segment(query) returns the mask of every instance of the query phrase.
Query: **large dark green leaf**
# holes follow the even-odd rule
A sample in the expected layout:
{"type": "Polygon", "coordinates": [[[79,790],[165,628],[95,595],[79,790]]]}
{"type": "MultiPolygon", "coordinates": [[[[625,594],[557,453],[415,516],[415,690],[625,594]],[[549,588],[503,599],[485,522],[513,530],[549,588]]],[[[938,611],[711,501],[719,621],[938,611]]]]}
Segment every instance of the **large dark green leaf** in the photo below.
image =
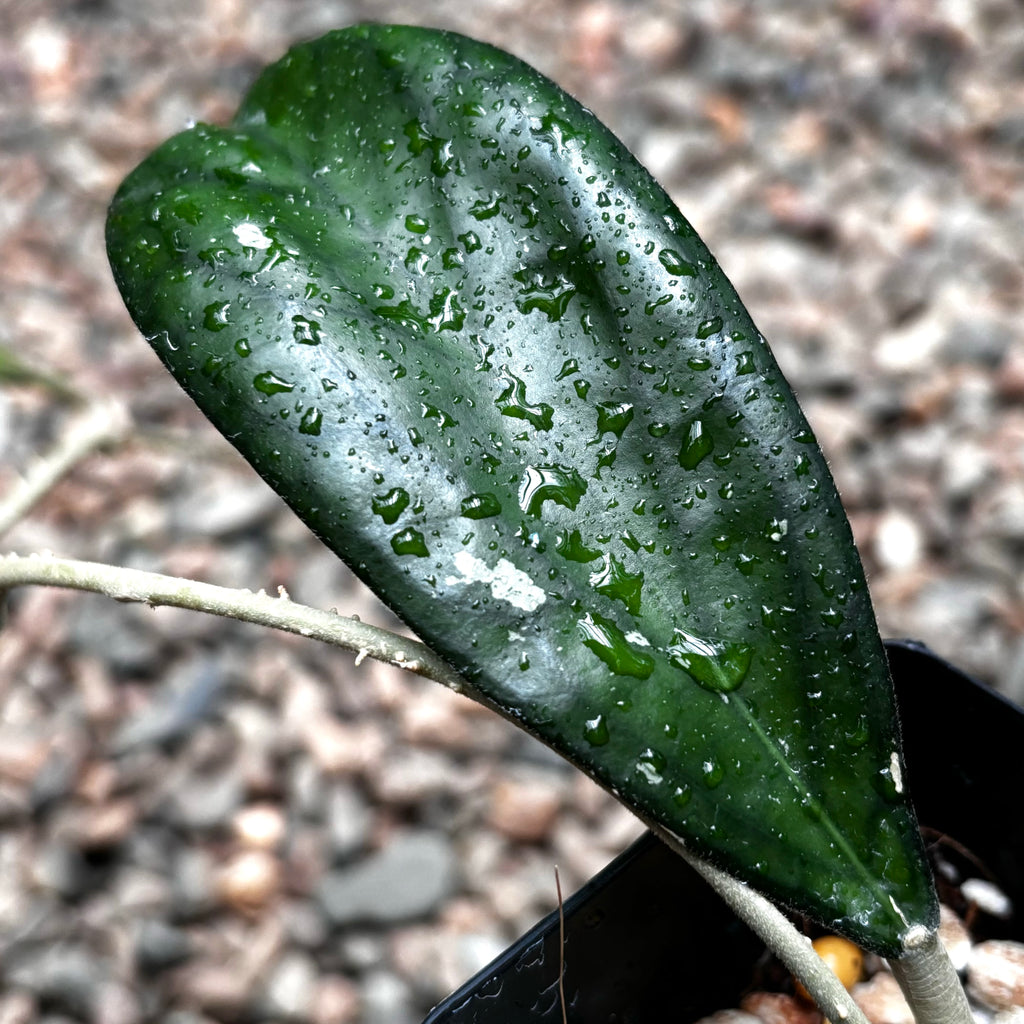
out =
{"type": "Polygon", "coordinates": [[[902,791],[897,729],[885,661],[849,528],[818,447],[769,351],[721,270],[660,188],[600,123],[545,78],[499,50],[453,35],[422,29],[363,26],[298,47],[261,76],[228,129],[199,125],[165,143],[125,181],[111,208],[107,237],[114,272],[131,313],[160,356],[209,417],[318,534],[494,706],[570,758],[649,819],[662,822],[715,863],[880,950],[894,952],[907,921],[931,921],[936,913],[914,819],[902,791]]]}

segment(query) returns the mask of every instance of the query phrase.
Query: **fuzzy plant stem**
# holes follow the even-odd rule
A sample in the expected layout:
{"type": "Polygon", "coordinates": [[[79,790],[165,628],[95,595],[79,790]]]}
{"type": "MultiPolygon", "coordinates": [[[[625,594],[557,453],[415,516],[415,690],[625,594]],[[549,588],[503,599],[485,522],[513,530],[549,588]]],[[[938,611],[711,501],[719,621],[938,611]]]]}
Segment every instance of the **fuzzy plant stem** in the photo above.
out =
{"type": "Polygon", "coordinates": [[[923,1024],[972,1024],[974,1019],[958,976],[936,932],[920,927],[912,929],[905,940],[903,956],[889,960],[890,967],[917,1021],[923,1024]]]}
{"type": "Polygon", "coordinates": [[[356,653],[357,664],[368,656],[427,677],[457,692],[477,696],[465,679],[422,643],[348,617],[293,602],[282,587],[276,597],[261,591],[257,593],[117,566],[61,558],[48,554],[0,555],[0,593],[24,585],[54,586],[102,594],[119,601],[185,608],[273,628],[329,643],[356,653]]]}

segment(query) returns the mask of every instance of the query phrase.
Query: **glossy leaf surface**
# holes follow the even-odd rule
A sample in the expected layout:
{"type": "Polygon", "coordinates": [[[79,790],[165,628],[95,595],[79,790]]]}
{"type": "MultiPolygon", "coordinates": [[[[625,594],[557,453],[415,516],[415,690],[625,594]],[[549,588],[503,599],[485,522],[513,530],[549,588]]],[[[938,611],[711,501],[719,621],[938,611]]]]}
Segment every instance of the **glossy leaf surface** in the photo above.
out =
{"type": "Polygon", "coordinates": [[[165,143],[126,180],[111,207],[107,240],[115,276],[136,322],[198,405],[307,523],[491,704],[570,758],[649,819],[662,822],[715,863],[875,949],[893,952],[907,921],[931,921],[936,913],[915,822],[902,790],[897,730],[886,665],[849,528],[815,439],[752,320],[706,248],[660,188],[600,123],[540,74],[500,51],[458,36],[423,29],[362,26],[298,47],[264,73],[227,129],[199,125],[165,143]]]}

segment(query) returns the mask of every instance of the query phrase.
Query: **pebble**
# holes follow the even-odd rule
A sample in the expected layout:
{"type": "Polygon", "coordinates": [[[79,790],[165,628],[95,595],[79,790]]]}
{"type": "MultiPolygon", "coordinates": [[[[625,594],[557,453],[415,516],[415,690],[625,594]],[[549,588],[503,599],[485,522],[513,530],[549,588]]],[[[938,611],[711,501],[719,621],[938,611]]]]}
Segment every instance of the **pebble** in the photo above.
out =
{"type": "Polygon", "coordinates": [[[319,900],[325,912],[334,925],[341,926],[363,921],[393,923],[417,918],[432,913],[453,891],[456,880],[456,861],[449,842],[443,834],[424,830],[410,830],[395,835],[382,850],[350,866],[329,872],[319,888],[319,900]]]}
{"type": "Polygon", "coordinates": [[[39,948],[27,950],[9,957],[5,967],[5,977],[8,985],[24,989],[54,1007],[79,1018],[92,1019],[95,1012],[99,986],[107,974],[104,964],[97,954],[82,944],[66,941],[39,948]]]}
{"type": "Polygon", "coordinates": [[[763,1024],[761,1018],[747,1011],[736,1009],[723,1009],[699,1019],[695,1024],[763,1024]]]}
{"type": "Polygon", "coordinates": [[[362,987],[362,1024],[417,1024],[419,1016],[414,1009],[414,1001],[408,985],[392,973],[380,969],[371,973],[364,979],[362,987]]]}
{"type": "Polygon", "coordinates": [[[186,846],[181,848],[174,860],[171,877],[173,899],[171,904],[175,919],[185,921],[203,916],[217,904],[217,894],[214,865],[210,853],[201,847],[186,846]]]}
{"type": "Polygon", "coordinates": [[[486,966],[504,951],[507,941],[498,932],[484,933],[462,932],[444,925],[421,925],[402,929],[393,934],[390,947],[391,959],[395,967],[413,989],[430,1001],[438,1001],[486,966]]]}
{"type": "Polygon", "coordinates": [[[358,987],[346,977],[339,975],[328,975],[319,978],[314,989],[310,1013],[312,1024],[353,1024],[361,1016],[361,1001],[358,987]]]}
{"type": "Polygon", "coordinates": [[[226,904],[243,914],[255,914],[268,904],[278,895],[281,885],[281,867],[277,858],[265,849],[247,849],[236,854],[219,870],[217,878],[217,889],[226,904]]]}
{"type": "Polygon", "coordinates": [[[326,716],[306,721],[302,727],[304,744],[317,768],[326,775],[349,776],[374,769],[371,775],[388,763],[389,744],[381,724],[371,720],[348,723],[326,716]]]}
{"type": "Polygon", "coordinates": [[[854,986],[851,993],[854,1000],[872,1024],[915,1024],[913,1015],[894,977],[886,972],[879,972],[870,979],[854,986]]]}
{"type": "Polygon", "coordinates": [[[961,885],[961,893],[964,898],[987,914],[1002,919],[1007,919],[1011,917],[1013,912],[1013,903],[999,887],[986,879],[974,878],[967,878],[961,885]]]}
{"type": "Polygon", "coordinates": [[[137,714],[126,719],[115,733],[111,743],[112,752],[122,754],[140,747],[169,743],[187,737],[199,722],[210,716],[216,709],[223,694],[224,677],[219,665],[213,659],[203,659],[197,663],[188,662],[185,670],[170,673],[166,681],[154,695],[150,704],[137,714]]]}
{"type": "Polygon", "coordinates": [[[251,992],[249,979],[230,966],[214,962],[204,962],[187,966],[176,974],[174,988],[178,1000],[193,1004],[206,1013],[218,1019],[236,1020],[250,1000],[251,992]]]}
{"type": "Polygon", "coordinates": [[[95,1000],[95,1006],[92,1024],[140,1024],[143,1018],[142,1008],[138,997],[131,987],[111,978],[103,981],[98,985],[95,1000]]]}
{"type": "Polygon", "coordinates": [[[17,990],[0,994],[0,1024],[32,1024],[37,1018],[38,1012],[36,1001],[30,992],[22,990],[17,990]]]}
{"type": "Polygon", "coordinates": [[[183,497],[173,506],[174,524],[184,535],[196,534],[223,539],[230,535],[258,529],[280,510],[281,500],[263,481],[251,476],[247,479],[236,479],[230,488],[225,488],[218,483],[206,480],[197,487],[186,488],[183,497]]]}
{"type": "Polygon", "coordinates": [[[538,843],[548,838],[562,805],[563,787],[543,777],[500,778],[491,789],[489,822],[498,832],[515,841],[531,843],[538,843]]]}
{"type": "Polygon", "coordinates": [[[1024,1008],[1024,944],[1006,940],[990,940],[977,944],[971,951],[968,966],[968,993],[985,1005],[996,1010],[1006,1010],[1016,1007],[1024,1008]]]}
{"type": "Polygon", "coordinates": [[[91,874],[81,852],[74,844],[62,839],[54,838],[46,844],[30,862],[29,867],[31,878],[37,886],[44,890],[49,890],[68,900],[75,900],[86,892],[91,880],[91,874]]]}
{"type": "Polygon", "coordinates": [[[189,830],[204,832],[222,829],[243,802],[245,791],[240,765],[232,764],[225,769],[213,775],[203,772],[189,774],[175,787],[169,802],[168,815],[178,825],[189,830]]]}
{"type": "Polygon", "coordinates": [[[82,850],[95,852],[109,849],[118,845],[126,839],[137,822],[139,810],[136,801],[130,798],[124,798],[110,801],[98,806],[84,807],[74,817],[72,832],[75,841],[82,850]]]}
{"type": "Polygon", "coordinates": [[[305,1021],[310,1019],[314,1000],[318,972],[314,961],[304,953],[292,952],[284,955],[271,970],[265,986],[262,1002],[264,1011],[272,1020],[305,1021]]]}
{"type": "Polygon", "coordinates": [[[287,823],[280,807],[270,803],[262,803],[247,806],[239,810],[232,820],[231,827],[236,840],[244,846],[259,850],[273,851],[280,846],[286,834],[287,823]]]}
{"type": "Polygon", "coordinates": [[[137,965],[144,973],[156,973],[178,965],[188,960],[194,950],[193,944],[186,932],[159,919],[145,919],[138,924],[135,935],[134,958],[137,965]]]}
{"type": "Polygon", "coordinates": [[[453,772],[450,759],[440,752],[413,747],[399,747],[390,750],[388,755],[377,767],[370,779],[374,798],[387,805],[405,805],[422,803],[433,797],[451,791],[458,782],[458,776],[453,772]]]}
{"type": "Polygon", "coordinates": [[[434,685],[428,690],[411,695],[399,708],[401,736],[410,744],[416,746],[435,746],[450,750],[465,750],[473,747],[475,735],[473,724],[465,713],[468,699],[446,689],[434,685]]]}
{"type": "Polygon", "coordinates": [[[970,956],[972,944],[971,936],[963,922],[952,910],[944,905],[940,905],[940,921],[938,931],[939,938],[948,955],[955,970],[961,973],[966,969],[970,956]]]}
{"type": "Polygon", "coordinates": [[[360,792],[353,786],[339,781],[331,787],[326,802],[326,832],[330,857],[334,861],[346,860],[365,849],[370,840],[374,818],[372,809],[360,792]]]}
{"type": "Polygon", "coordinates": [[[763,1024],[821,1024],[821,1015],[817,1009],[789,994],[772,992],[752,992],[741,1000],[740,1009],[753,1015],[763,1024]]]}
{"type": "Polygon", "coordinates": [[[905,572],[915,568],[921,561],[924,551],[924,536],[915,518],[907,513],[895,509],[884,512],[876,522],[873,544],[873,552],[880,566],[890,571],[905,572]]]}

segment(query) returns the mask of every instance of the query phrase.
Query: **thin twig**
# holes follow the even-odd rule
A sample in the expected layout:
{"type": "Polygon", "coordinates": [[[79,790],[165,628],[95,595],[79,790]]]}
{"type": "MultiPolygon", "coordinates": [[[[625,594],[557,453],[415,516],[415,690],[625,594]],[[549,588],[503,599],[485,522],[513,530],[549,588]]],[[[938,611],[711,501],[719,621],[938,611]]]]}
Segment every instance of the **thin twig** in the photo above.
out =
{"type": "Polygon", "coordinates": [[[0,504],[0,536],[24,517],[39,500],[71,469],[90,454],[127,436],[130,428],[130,420],[125,406],[115,403],[94,405],[71,419],[54,449],[31,466],[27,474],[0,504]]]}
{"type": "Polygon", "coordinates": [[[467,681],[423,643],[338,614],[295,603],[284,594],[273,598],[262,591],[256,593],[112,565],[59,558],[48,554],[16,555],[0,556],[0,592],[24,585],[55,586],[102,594],[120,601],[184,608],[266,626],[321,641],[355,652],[359,658],[368,656],[429,678],[455,691],[479,697],[467,681]]]}

